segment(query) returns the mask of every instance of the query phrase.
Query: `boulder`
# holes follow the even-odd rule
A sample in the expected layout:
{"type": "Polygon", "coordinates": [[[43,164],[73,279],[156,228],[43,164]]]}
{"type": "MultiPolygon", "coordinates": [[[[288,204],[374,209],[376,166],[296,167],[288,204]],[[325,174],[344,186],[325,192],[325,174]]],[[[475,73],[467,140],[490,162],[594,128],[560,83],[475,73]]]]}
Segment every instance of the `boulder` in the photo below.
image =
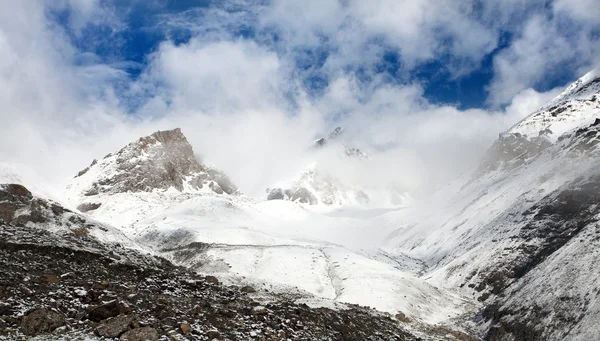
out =
{"type": "Polygon", "coordinates": [[[154,328],[148,327],[143,327],[130,330],[125,333],[120,337],[120,341],[158,341],[159,337],[158,332],[154,328]]]}
{"type": "Polygon", "coordinates": [[[120,314],[128,314],[131,312],[131,308],[116,300],[104,304],[91,309],[88,313],[88,319],[97,322],[116,316],[120,314]]]}
{"type": "Polygon", "coordinates": [[[137,319],[137,315],[131,314],[133,315],[121,315],[107,319],[101,322],[99,326],[96,328],[96,332],[99,336],[111,338],[117,337],[129,330],[131,324],[137,319]]]}
{"type": "Polygon", "coordinates": [[[62,315],[49,309],[41,308],[31,312],[22,318],[20,325],[20,327],[23,333],[30,336],[34,336],[45,333],[48,333],[65,324],[65,317],[62,315]]]}

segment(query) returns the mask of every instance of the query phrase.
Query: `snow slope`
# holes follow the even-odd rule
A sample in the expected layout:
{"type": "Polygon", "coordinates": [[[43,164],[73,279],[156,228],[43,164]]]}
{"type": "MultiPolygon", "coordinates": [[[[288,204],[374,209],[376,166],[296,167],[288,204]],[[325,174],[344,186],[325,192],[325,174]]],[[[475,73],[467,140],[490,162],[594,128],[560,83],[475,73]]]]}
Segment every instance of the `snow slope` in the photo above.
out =
{"type": "Polygon", "coordinates": [[[298,290],[326,299],[371,306],[381,310],[394,313],[401,312],[412,318],[430,323],[438,323],[460,315],[473,306],[458,296],[430,285],[406,269],[412,269],[387,258],[385,262],[372,256],[386,233],[374,233],[372,225],[365,219],[341,217],[333,217],[310,211],[293,202],[285,201],[251,202],[229,197],[212,198],[203,196],[190,199],[144,221],[134,224],[131,236],[143,244],[159,250],[169,259],[177,263],[236,282],[242,277],[245,283],[267,283],[283,293],[298,290]]]}
{"type": "MultiPolygon", "coordinates": [[[[284,200],[261,201],[239,194],[215,190],[214,183],[223,188],[222,182],[203,165],[194,162],[190,148],[178,129],[169,132],[174,145],[165,146],[164,137],[155,134],[141,139],[91,165],[72,180],[67,189],[67,197],[71,207],[77,207],[99,221],[115,226],[129,238],[174,262],[240,285],[251,283],[285,295],[301,297],[310,301],[352,303],[366,305],[395,314],[399,312],[420,323],[442,323],[474,309],[473,304],[454,294],[430,284],[418,277],[422,268],[420,262],[409,257],[391,257],[381,252],[379,247],[394,227],[394,222],[378,219],[386,210],[368,209],[357,202],[341,200],[344,206],[310,205],[284,200]],[[173,167],[177,170],[173,176],[170,171],[173,167]],[[198,170],[207,172],[199,175],[198,170]]],[[[339,199],[348,192],[346,187],[335,194],[339,199]]]]}
{"type": "Polygon", "coordinates": [[[447,186],[426,201],[406,210],[394,213],[399,223],[382,248],[392,255],[407,255],[424,261],[427,268],[423,277],[429,282],[480,300],[487,307],[481,312],[479,326],[482,336],[491,340],[536,340],[591,339],[598,334],[597,323],[593,322],[600,309],[596,299],[597,291],[593,285],[600,273],[589,266],[597,261],[598,254],[594,250],[598,237],[600,160],[598,147],[600,132],[597,119],[600,115],[600,80],[597,69],[574,83],[548,105],[523,120],[500,136],[477,171],[447,186]]]}

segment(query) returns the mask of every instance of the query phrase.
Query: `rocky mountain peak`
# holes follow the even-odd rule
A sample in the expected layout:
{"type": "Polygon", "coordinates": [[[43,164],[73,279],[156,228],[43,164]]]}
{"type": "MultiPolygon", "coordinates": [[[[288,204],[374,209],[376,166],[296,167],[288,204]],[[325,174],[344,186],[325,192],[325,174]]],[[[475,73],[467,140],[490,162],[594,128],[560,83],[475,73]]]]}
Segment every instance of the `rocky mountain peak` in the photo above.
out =
{"type": "Polygon", "coordinates": [[[170,130],[158,131],[129,144],[117,152],[109,154],[100,161],[95,160],[89,167],[78,173],[71,186],[80,189],[83,195],[89,197],[104,193],[110,194],[132,192],[149,192],[174,188],[179,191],[198,191],[206,186],[211,190],[219,194],[225,193],[232,194],[238,190],[224,174],[200,163],[196,157],[192,147],[180,128],[170,130]]]}
{"type": "MultiPolygon", "coordinates": [[[[585,131],[589,133],[588,138],[593,137],[593,131],[597,131],[597,121],[600,116],[600,68],[590,72],[566,87],[564,91],[546,105],[525,118],[500,135],[498,140],[493,144],[483,161],[477,174],[482,174],[487,171],[505,168],[514,168],[529,163],[549,147],[562,141],[574,139],[580,139],[581,132],[585,131]]],[[[562,142],[566,147],[570,147],[570,143],[562,142]]]]}
{"type": "Polygon", "coordinates": [[[335,140],[341,136],[343,134],[344,130],[343,128],[338,126],[325,137],[320,138],[314,142],[316,147],[321,147],[325,145],[329,142],[335,140]]]}
{"type": "Polygon", "coordinates": [[[149,137],[153,138],[162,143],[171,143],[176,141],[180,141],[189,145],[186,138],[182,133],[180,128],[175,128],[175,129],[163,131],[159,131],[152,133],[149,137]]]}

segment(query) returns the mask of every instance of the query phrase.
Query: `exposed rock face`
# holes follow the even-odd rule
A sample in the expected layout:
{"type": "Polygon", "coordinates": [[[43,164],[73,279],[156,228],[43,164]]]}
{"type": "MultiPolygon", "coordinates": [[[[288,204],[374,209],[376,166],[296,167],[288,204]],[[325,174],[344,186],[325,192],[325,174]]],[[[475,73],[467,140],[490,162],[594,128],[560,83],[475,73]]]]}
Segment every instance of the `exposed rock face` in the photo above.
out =
{"type": "Polygon", "coordinates": [[[320,147],[321,147],[332,141],[337,139],[342,135],[344,131],[342,127],[337,127],[332,131],[325,137],[319,138],[319,139],[315,141],[315,146],[320,147]]]}
{"type": "Polygon", "coordinates": [[[77,209],[82,212],[87,212],[92,211],[97,209],[102,205],[99,203],[84,203],[77,206],[77,209]]]}
{"type": "Polygon", "coordinates": [[[32,336],[51,332],[57,328],[65,324],[65,320],[64,316],[49,309],[41,308],[43,309],[37,309],[24,316],[21,322],[21,329],[24,334],[32,336]]]}
{"type": "Polygon", "coordinates": [[[118,337],[123,334],[129,330],[131,325],[133,324],[137,317],[137,316],[133,314],[131,315],[121,315],[117,316],[107,319],[100,324],[96,329],[96,333],[100,336],[111,338],[118,337]]]}
{"type": "Polygon", "coordinates": [[[28,189],[21,185],[15,184],[4,184],[0,186],[0,224],[7,224],[17,226],[24,226],[29,223],[32,224],[61,224],[64,220],[69,227],[84,227],[88,224],[86,220],[71,211],[52,201],[34,197],[28,189]]]}
{"type": "Polygon", "coordinates": [[[486,155],[480,166],[479,173],[503,169],[508,170],[523,165],[536,157],[541,152],[552,144],[548,139],[544,132],[540,132],[539,136],[529,139],[525,136],[518,133],[511,133],[500,136],[494,143],[486,155]]]}
{"type": "Polygon", "coordinates": [[[137,328],[129,331],[122,335],[120,339],[122,341],[159,341],[159,335],[157,331],[153,328],[149,327],[140,327],[142,328],[137,328]]]}
{"type": "Polygon", "coordinates": [[[599,127],[600,105],[597,100],[600,93],[600,79],[592,72],[573,84],[549,104],[529,116],[501,135],[491,148],[473,178],[464,178],[428,202],[437,202],[404,224],[409,227],[398,230],[396,247],[409,255],[413,252],[425,254],[432,264],[429,272],[438,282],[477,298],[485,306],[476,318],[483,338],[496,341],[537,340],[594,340],[600,333],[597,322],[600,317],[600,291],[597,284],[600,271],[596,265],[600,262],[600,235],[598,231],[600,192],[600,131],[599,127]]]}
{"type": "Polygon", "coordinates": [[[318,203],[318,201],[316,197],[309,191],[305,188],[301,187],[289,193],[290,200],[302,203],[314,205],[318,203]]]}
{"type": "Polygon", "coordinates": [[[90,166],[77,175],[75,179],[85,177],[91,179],[91,185],[84,189],[84,195],[93,196],[102,193],[149,192],[156,190],[163,190],[174,188],[180,191],[189,190],[198,190],[206,186],[220,194],[224,193],[233,194],[238,190],[224,174],[215,169],[206,167],[198,161],[191,146],[179,128],[167,131],[159,131],[129,144],[116,153],[107,155],[104,159],[98,162],[94,161],[90,166]]]}
{"type": "MultiPolygon", "coordinates": [[[[369,308],[350,305],[346,309],[311,308],[304,304],[297,304],[288,300],[270,299],[263,303],[257,302],[247,294],[253,290],[227,286],[212,278],[175,266],[166,260],[149,256],[130,249],[127,257],[117,261],[111,256],[111,252],[125,253],[118,245],[105,245],[93,239],[80,239],[49,232],[42,229],[13,227],[0,225],[0,316],[0,323],[5,323],[0,331],[0,337],[9,340],[23,340],[23,334],[34,335],[50,332],[60,326],[69,325],[61,337],[70,340],[88,339],[95,335],[123,340],[135,340],[184,339],[203,340],[209,337],[227,340],[275,339],[320,340],[366,340],[381,341],[420,340],[409,333],[388,314],[378,313],[369,308]],[[63,276],[60,285],[33,280],[28,283],[36,293],[24,293],[21,287],[25,277],[37,278],[47,273],[68,274],[63,276]],[[24,309],[33,311],[24,317],[17,316],[24,309]],[[50,304],[58,307],[56,313],[46,307],[50,304]],[[110,302],[104,302],[108,298],[116,298],[110,302]]],[[[446,333],[439,332],[438,339],[446,333]]]]}

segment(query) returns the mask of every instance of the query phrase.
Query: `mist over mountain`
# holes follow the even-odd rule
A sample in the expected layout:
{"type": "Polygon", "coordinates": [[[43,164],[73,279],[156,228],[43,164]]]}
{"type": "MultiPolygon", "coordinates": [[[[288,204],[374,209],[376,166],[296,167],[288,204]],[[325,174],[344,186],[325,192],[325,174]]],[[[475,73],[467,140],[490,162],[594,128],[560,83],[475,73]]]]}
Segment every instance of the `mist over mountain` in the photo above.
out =
{"type": "Polygon", "coordinates": [[[595,1],[429,1],[204,1],[24,0],[0,4],[0,294],[0,340],[470,340],[600,340],[599,270],[600,134],[600,8],[595,1]]]}

